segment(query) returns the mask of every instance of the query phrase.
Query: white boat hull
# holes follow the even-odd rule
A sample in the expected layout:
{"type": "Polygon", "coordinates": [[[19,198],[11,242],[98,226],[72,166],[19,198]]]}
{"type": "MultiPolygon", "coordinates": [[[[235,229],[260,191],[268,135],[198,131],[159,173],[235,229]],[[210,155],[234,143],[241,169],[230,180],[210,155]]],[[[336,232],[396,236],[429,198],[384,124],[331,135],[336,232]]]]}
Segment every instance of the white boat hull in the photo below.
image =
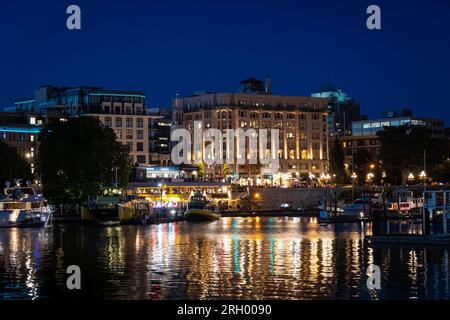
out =
{"type": "Polygon", "coordinates": [[[50,216],[50,212],[31,211],[16,209],[18,210],[4,210],[0,211],[0,227],[38,227],[46,225],[48,223],[50,216]]]}

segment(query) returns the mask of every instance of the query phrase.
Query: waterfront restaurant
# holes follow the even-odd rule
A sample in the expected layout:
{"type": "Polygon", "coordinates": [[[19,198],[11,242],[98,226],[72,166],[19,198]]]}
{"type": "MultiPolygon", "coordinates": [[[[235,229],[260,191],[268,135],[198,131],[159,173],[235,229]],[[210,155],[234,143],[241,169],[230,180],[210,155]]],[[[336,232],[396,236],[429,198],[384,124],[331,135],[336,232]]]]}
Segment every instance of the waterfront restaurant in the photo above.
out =
{"type": "Polygon", "coordinates": [[[238,200],[232,198],[231,188],[231,184],[227,182],[186,182],[188,181],[177,182],[171,181],[173,182],[138,182],[130,183],[127,190],[127,195],[142,197],[151,202],[153,207],[159,208],[162,207],[186,207],[189,201],[191,196],[198,192],[204,195],[210,201],[218,206],[220,210],[227,210],[236,207],[238,200]]]}

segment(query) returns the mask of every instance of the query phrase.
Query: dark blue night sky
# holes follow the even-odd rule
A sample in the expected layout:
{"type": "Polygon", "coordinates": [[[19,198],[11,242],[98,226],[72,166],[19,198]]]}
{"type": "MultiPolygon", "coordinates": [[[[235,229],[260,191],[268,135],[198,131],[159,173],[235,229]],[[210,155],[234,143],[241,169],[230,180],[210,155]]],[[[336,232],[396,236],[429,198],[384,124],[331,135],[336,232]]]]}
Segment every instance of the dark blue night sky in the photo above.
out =
{"type": "Polygon", "coordinates": [[[238,1],[156,0],[98,1],[0,0],[0,36],[1,40],[0,61],[0,107],[12,106],[15,98],[30,96],[42,84],[65,85],[90,85],[118,89],[138,89],[147,92],[149,106],[168,106],[177,92],[183,95],[199,90],[220,91],[236,91],[240,80],[249,76],[263,77],[271,75],[273,94],[308,95],[330,81],[361,102],[362,112],[377,118],[383,110],[407,107],[413,109],[416,115],[442,117],[450,126],[450,102],[447,96],[450,92],[450,0],[404,1],[304,1],[282,0],[238,1]],[[71,4],[78,4],[82,11],[82,31],[69,31],[66,27],[66,7],[71,4]],[[371,4],[378,4],[382,11],[382,30],[371,31],[366,28],[366,7],[371,4]]]}

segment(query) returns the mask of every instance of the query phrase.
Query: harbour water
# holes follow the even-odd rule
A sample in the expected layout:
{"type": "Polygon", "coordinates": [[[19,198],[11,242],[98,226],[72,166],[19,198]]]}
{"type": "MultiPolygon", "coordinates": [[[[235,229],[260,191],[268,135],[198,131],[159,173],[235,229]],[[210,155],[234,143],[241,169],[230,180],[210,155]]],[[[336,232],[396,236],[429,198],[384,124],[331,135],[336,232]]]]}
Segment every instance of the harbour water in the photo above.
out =
{"type": "MultiPolygon", "coordinates": [[[[0,299],[37,299],[41,298],[114,299],[450,299],[449,258],[449,247],[419,247],[415,248],[396,246],[371,248],[363,239],[370,234],[370,225],[360,223],[328,225],[320,225],[315,218],[256,217],[252,218],[225,218],[209,223],[189,223],[185,221],[158,225],[99,227],[68,224],[39,229],[0,229],[0,299]],[[67,290],[66,285],[68,265],[77,265],[81,268],[82,290],[67,290]],[[381,268],[381,290],[368,290],[366,270],[371,263],[381,268]]],[[[419,233],[420,225],[403,223],[402,232],[419,233]]]]}

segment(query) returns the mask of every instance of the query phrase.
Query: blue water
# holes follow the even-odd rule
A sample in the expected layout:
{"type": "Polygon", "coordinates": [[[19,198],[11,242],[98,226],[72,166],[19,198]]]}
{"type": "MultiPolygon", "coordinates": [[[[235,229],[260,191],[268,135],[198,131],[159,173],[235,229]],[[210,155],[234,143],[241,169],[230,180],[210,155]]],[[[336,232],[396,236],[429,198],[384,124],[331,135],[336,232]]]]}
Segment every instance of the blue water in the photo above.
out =
{"type": "MultiPolygon", "coordinates": [[[[358,223],[322,226],[313,218],[281,218],[226,218],[210,223],[194,223],[182,222],[143,226],[94,227],[71,224],[44,229],[0,229],[0,299],[76,298],[127,299],[355,299],[449,299],[449,247],[417,248],[394,246],[371,249],[363,239],[371,233],[370,226],[358,223]],[[66,286],[66,270],[69,265],[77,265],[81,267],[82,290],[68,290],[66,286]],[[381,290],[368,289],[366,270],[370,264],[379,265],[381,272],[381,290]]],[[[418,233],[420,225],[404,223],[402,232],[418,233]]]]}

